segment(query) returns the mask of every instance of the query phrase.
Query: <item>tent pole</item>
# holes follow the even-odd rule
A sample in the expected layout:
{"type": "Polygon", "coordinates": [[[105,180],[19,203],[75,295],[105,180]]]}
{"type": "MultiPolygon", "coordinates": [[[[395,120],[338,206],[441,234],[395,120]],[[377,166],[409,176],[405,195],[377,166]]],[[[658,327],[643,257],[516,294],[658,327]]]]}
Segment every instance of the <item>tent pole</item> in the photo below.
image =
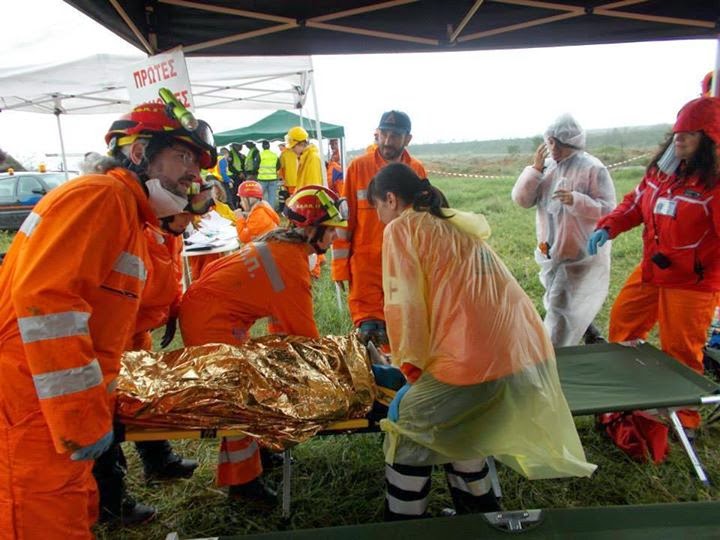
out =
{"type": "Polygon", "coordinates": [[[343,171],[343,173],[345,173],[347,166],[347,162],[346,147],[345,138],[344,136],[340,138],[340,146],[341,150],[340,155],[342,162],[341,160],[341,164],[343,171]]]}
{"type": "Polygon", "coordinates": [[[54,115],[55,113],[57,124],[59,137],[61,150],[63,171],[67,180],[69,178],[64,143],[60,118],[61,112],[59,108],[55,108],[54,115]]]}
{"type": "Polygon", "coordinates": [[[711,96],[717,97],[719,88],[718,87],[718,74],[720,70],[720,33],[717,38],[716,58],[715,65],[714,73],[712,79],[711,92],[711,96]]]}
{"type": "Polygon", "coordinates": [[[312,57],[310,57],[310,74],[311,80],[310,82],[313,100],[313,105],[315,114],[316,132],[322,164],[321,170],[322,174],[323,185],[328,187],[327,169],[325,165],[325,160],[326,156],[324,151],[321,125],[317,101],[317,94],[315,88],[314,70],[312,61],[312,57]]]}

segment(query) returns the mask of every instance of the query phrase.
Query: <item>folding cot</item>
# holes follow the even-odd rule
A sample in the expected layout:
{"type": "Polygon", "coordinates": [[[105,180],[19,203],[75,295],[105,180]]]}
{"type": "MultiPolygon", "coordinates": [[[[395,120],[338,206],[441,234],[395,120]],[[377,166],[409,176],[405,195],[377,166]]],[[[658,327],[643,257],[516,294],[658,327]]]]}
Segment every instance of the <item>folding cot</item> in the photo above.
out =
{"type": "MultiPolygon", "coordinates": [[[[572,413],[577,416],[616,411],[630,411],[640,409],[658,409],[667,415],[700,480],[706,484],[710,483],[701,464],[681,425],[676,410],[686,407],[693,407],[720,402],[720,386],[698,374],[646,342],[632,346],[607,344],[561,348],[556,351],[558,369],[562,387],[572,413]]],[[[128,427],[124,435],[126,441],[169,439],[199,439],[241,434],[231,430],[147,430],[128,427]]],[[[357,419],[331,424],[322,434],[377,431],[377,424],[371,419],[357,419]]],[[[291,459],[285,459],[283,474],[283,515],[289,515],[290,505],[291,459]]],[[[286,450],[286,458],[290,457],[292,451],[286,450]]]]}
{"type": "MultiPolygon", "coordinates": [[[[220,536],[211,540],[334,540],[340,538],[344,540],[372,540],[390,538],[397,540],[434,540],[438,538],[451,538],[455,540],[471,540],[480,539],[495,540],[508,539],[512,533],[524,540],[547,539],[616,540],[620,538],[627,540],[707,540],[720,538],[720,501],[683,503],[538,510],[465,515],[448,518],[438,518],[277,532],[242,536],[220,536]]],[[[179,540],[177,533],[170,533],[165,540],[179,540]]]]}

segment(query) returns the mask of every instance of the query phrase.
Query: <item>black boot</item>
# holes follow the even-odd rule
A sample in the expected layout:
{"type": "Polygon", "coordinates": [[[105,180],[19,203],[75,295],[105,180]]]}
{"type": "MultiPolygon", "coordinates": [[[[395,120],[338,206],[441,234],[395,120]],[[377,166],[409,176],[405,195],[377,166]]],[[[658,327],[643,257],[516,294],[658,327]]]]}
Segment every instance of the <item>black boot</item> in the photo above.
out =
{"type": "Polygon", "coordinates": [[[273,468],[282,467],[284,463],[284,457],[283,453],[276,453],[269,450],[261,447],[260,450],[260,455],[262,467],[265,471],[273,469],[273,468]]]}
{"type": "Polygon", "coordinates": [[[474,472],[458,471],[450,464],[446,464],[445,469],[451,496],[457,515],[500,511],[501,507],[492,488],[487,463],[480,471],[474,472]],[[484,488],[485,493],[475,495],[484,488]]]}
{"type": "Polygon", "coordinates": [[[173,452],[171,445],[168,441],[146,441],[136,443],[136,447],[143,463],[145,477],[148,482],[152,481],[171,480],[181,478],[190,478],[198,465],[197,460],[186,459],[173,452]]]}
{"type": "Polygon", "coordinates": [[[263,504],[277,504],[277,495],[276,491],[267,486],[260,476],[247,483],[234,485],[229,486],[228,493],[229,498],[234,499],[247,500],[263,504]]]}
{"type": "Polygon", "coordinates": [[[595,325],[591,323],[586,330],[583,337],[583,340],[586,345],[601,343],[607,343],[607,341],[602,335],[599,330],[595,325]]]}
{"type": "Polygon", "coordinates": [[[107,524],[113,526],[129,527],[144,524],[153,520],[156,516],[156,510],[154,507],[137,502],[132,496],[125,494],[120,504],[119,508],[111,510],[109,507],[101,507],[100,515],[99,519],[100,523],[107,524]]]}
{"type": "Polygon", "coordinates": [[[94,463],[93,472],[98,488],[100,503],[100,510],[99,521],[102,523],[121,526],[130,526],[148,522],[156,516],[156,509],[151,506],[136,502],[126,491],[124,480],[126,472],[126,462],[120,444],[115,443],[94,463]]]}

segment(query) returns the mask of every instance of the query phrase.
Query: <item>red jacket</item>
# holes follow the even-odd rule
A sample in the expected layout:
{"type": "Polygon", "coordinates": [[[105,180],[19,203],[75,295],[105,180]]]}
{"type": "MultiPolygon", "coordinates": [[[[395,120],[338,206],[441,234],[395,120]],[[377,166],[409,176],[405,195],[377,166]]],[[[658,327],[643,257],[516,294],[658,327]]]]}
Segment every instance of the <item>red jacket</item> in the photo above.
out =
{"type": "Polygon", "coordinates": [[[644,224],[643,241],[642,277],[644,282],[663,287],[707,291],[720,291],[720,183],[710,189],[703,187],[695,176],[682,180],[674,176],[669,177],[654,170],[646,174],[633,192],[628,193],[613,212],[599,221],[598,228],[606,228],[612,238],[640,224],[644,224]],[[663,270],[651,258],[657,253],[663,253],[671,263],[663,270]]]}

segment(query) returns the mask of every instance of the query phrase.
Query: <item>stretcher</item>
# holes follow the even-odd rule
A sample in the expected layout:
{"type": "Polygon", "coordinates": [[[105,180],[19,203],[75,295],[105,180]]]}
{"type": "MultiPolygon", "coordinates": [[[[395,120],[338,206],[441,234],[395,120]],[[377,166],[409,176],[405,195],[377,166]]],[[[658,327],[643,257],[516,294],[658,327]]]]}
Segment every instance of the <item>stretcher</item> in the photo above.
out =
{"type": "MultiPolygon", "coordinates": [[[[676,411],[681,408],[720,403],[720,387],[646,342],[633,346],[606,344],[560,348],[556,350],[558,369],[562,388],[573,415],[578,416],[618,411],[629,411],[641,409],[657,409],[670,418],[673,427],[701,482],[707,485],[709,481],[701,463],[683,429],[676,411]]],[[[132,441],[214,438],[244,434],[240,431],[226,430],[153,430],[126,428],[123,440],[132,441]]],[[[339,422],[329,425],[320,435],[379,431],[377,423],[372,417],[339,422]]],[[[290,513],[291,450],[287,450],[283,474],[283,516],[290,513]]],[[[499,496],[499,486],[495,484],[495,491],[499,496]]]]}
{"type": "MultiPolygon", "coordinates": [[[[684,540],[690,538],[697,540],[716,539],[720,537],[720,502],[691,502],[684,503],[561,509],[533,510],[466,515],[449,518],[434,518],[408,521],[377,523],[316,529],[296,530],[240,536],[219,536],[212,540],[229,540],[233,539],[254,540],[327,540],[341,538],[345,540],[373,540],[379,538],[392,538],[398,540],[434,540],[438,538],[467,539],[508,539],[510,534],[520,534],[522,539],[579,538],[586,540],[657,540],[684,540]]],[[[165,540],[179,540],[177,533],[170,533],[165,540]]]]}

